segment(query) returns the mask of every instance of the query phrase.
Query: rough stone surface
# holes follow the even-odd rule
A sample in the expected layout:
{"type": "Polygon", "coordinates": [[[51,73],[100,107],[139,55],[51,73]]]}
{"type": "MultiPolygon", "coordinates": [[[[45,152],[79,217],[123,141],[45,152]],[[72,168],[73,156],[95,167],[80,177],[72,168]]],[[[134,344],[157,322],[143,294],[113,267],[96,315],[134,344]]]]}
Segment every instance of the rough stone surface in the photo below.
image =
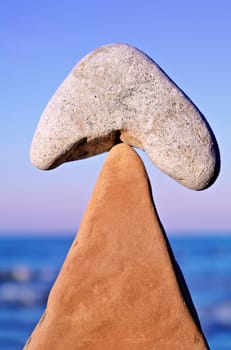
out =
{"type": "Polygon", "coordinates": [[[198,190],[208,187],[215,179],[219,171],[219,153],[216,141],[208,125],[199,111],[184,94],[151,59],[137,49],[125,44],[115,44],[102,47],[89,54],[78,63],[50,100],[43,114],[36,130],[31,149],[31,159],[34,165],[42,169],[51,169],[64,162],[84,158],[107,151],[114,145],[122,141],[145,151],[155,165],[186,187],[198,190]]]}
{"type": "Polygon", "coordinates": [[[114,147],[106,160],[98,180],[78,233],[67,256],[60,273],[50,293],[46,311],[27,343],[24,350],[64,350],[68,349],[79,350],[160,350],[165,349],[178,350],[207,349],[187,288],[173,256],[155,210],[146,173],[142,162],[129,145],[122,144],[114,147]]]}

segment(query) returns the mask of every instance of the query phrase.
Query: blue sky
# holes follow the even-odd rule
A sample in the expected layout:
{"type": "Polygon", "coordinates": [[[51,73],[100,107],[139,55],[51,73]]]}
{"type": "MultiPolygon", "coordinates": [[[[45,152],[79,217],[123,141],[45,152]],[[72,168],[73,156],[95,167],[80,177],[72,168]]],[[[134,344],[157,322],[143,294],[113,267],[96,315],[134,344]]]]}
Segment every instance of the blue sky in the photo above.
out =
{"type": "Polygon", "coordinates": [[[222,168],[219,178],[211,188],[200,192],[194,192],[183,187],[156,169],[142,152],[139,152],[144,161],[151,180],[154,198],[160,217],[167,232],[214,232],[231,231],[231,187],[230,183],[231,163],[231,123],[230,119],[231,79],[231,23],[230,19],[231,0],[194,0],[190,1],[178,0],[119,0],[113,1],[66,0],[14,1],[0,1],[0,32],[1,54],[0,64],[1,84],[1,180],[0,213],[0,232],[76,232],[106,155],[66,164],[52,171],[43,171],[33,168],[29,159],[29,150],[34,131],[42,112],[51,96],[75,64],[87,53],[102,45],[118,42],[125,42],[135,46],[142,50],[155,60],[166,72],[190,97],[206,117],[216,136],[220,147],[222,168]]]}

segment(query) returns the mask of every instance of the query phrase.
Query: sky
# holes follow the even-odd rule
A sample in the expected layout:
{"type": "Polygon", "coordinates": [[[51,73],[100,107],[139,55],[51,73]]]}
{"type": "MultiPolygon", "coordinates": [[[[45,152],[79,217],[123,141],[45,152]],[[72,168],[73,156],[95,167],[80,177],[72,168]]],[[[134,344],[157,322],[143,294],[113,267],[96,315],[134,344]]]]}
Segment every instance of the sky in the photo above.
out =
{"type": "Polygon", "coordinates": [[[77,62],[91,51],[105,44],[121,42],[128,43],[142,50],[157,62],[161,67],[193,101],[205,116],[216,136],[220,148],[221,158],[221,171],[219,177],[212,187],[206,190],[197,192],[185,188],[158,170],[142,151],[138,151],[144,162],[151,181],[154,199],[160,218],[167,233],[231,233],[231,187],[230,183],[231,165],[231,103],[231,23],[230,19],[231,0],[141,0],[100,0],[96,1],[84,0],[19,0],[2,1],[0,3],[0,70],[1,82],[0,86],[1,104],[0,108],[1,154],[0,209],[0,233],[75,233],[80,223],[106,155],[105,154],[83,160],[65,164],[53,170],[47,171],[38,170],[31,165],[29,157],[30,146],[36,126],[44,109],[50,98],[77,62]]]}

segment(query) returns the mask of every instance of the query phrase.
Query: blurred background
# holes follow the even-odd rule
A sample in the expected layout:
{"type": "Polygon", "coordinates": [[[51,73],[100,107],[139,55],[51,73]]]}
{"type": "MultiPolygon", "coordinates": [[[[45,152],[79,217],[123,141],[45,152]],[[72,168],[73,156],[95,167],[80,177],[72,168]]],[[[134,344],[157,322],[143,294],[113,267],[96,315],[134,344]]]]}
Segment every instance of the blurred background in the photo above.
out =
{"type": "Polygon", "coordinates": [[[0,32],[1,54],[0,63],[1,85],[0,129],[1,133],[0,260],[0,349],[21,349],[45,307],[47,295],[63,261],[78,227],[105,158],[105,154],[77,162],[65,164],[51,171],[41,171],[32,167],[29,158],[30,143],[41,114],[50,98],[76,63],[89,52],[102,45],[118,42],[124,42],[136,46],[155,60],[161,67],[192,100],[206,117],[216,136],[221,152],[221,173],[214,185],[205,191],[196,192],[186,189],[156,169],[143,152],[139,151],[149,174],[156,206],[177,259],[184,274],[201,320],[203,330],[212,349],[225,350],[231,348],[231,189],[230,180],[231,164],[230,160],[231,138],[230,102],[231,60],[231,2],[227,0],[195,0],[191,1],[175,0],[110,0],[82,0],[0,1],[0,32]]]}

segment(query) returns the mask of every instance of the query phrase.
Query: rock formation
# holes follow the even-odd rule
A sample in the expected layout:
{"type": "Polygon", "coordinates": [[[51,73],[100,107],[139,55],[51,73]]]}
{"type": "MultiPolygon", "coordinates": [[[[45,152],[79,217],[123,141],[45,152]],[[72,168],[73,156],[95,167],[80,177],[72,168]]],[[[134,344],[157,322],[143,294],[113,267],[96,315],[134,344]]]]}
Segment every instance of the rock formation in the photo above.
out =
{"type": "Polygon", "coordinates": [[[78,63],[51,99],[46,108],[38,125],[31,147],[31,158],[34,165],[42,169],[51,169],[65,162],[84,158],[110,150],[112,146],[122,141],[129,144],[143,149],[157,167],[180,183],[189,188],[199,190],[207,187],[213,183],[219,173],[219,150],[214,136],[203,116],[191,101],[169,78],[157,64],[143,53],[134,47],[123,44],[115,44],[102,47],[89,54],[78,63]]]}
{"type": "Polygon", "coordinates": [[[149,181],[143,163],[129,145],[121,144],[112,148],[102,169],[78,233],[67,256],[59,275],[50,293],[46,310],[24,349],[29,350],[160,350],[166,349],[179,350],[207,349],[191,299],[179,269],[176,263],[154,206],[149,181]]]}

